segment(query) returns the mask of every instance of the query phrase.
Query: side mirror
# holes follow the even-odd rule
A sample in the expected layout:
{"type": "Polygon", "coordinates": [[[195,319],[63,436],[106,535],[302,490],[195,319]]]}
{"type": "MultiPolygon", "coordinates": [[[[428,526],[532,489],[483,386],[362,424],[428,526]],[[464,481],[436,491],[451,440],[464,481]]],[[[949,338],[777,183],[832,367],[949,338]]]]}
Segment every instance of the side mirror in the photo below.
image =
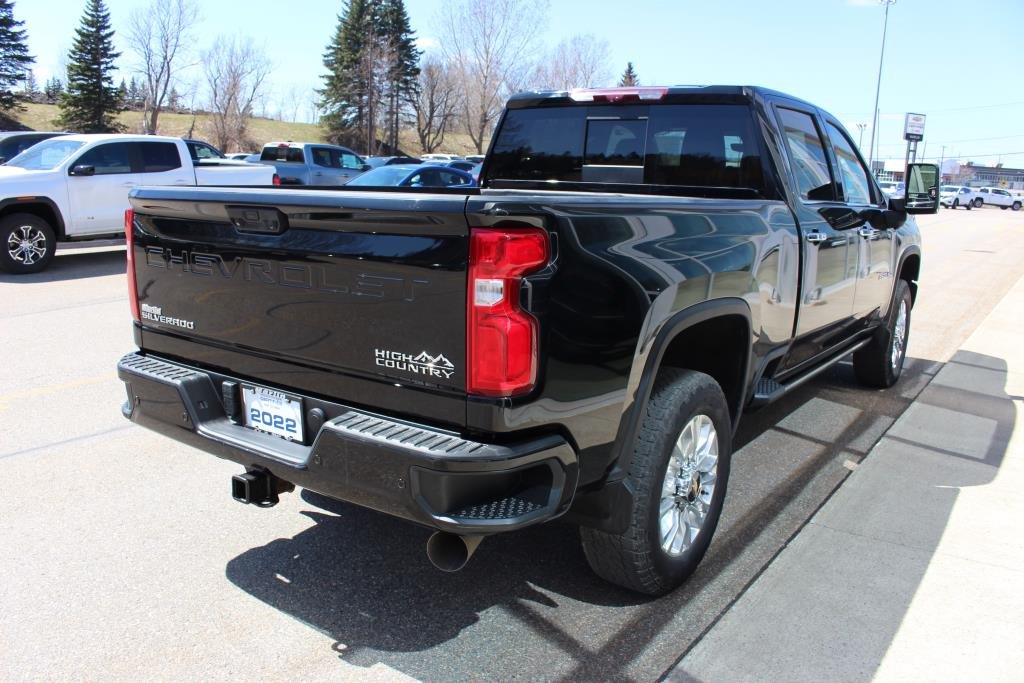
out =
{"type": "Polygon", "coordinates": [[[69,170],[69,175],[76,176],[93,176],[95,173],[95,167],[91,165],[76,165],[69,170]]]}
{"type": "Polygon", "coordinates": [[[372,169],[372,165],[364,163],[361,167],[361,170],[364,172],[368,171],[372,169]]]}
{"type": "Polygon", "coordinates": [[[914,163],[908,165],[906,171],[906,184],[905,205],[907,214],[932,214],[937,213],[939,205],[939,190],[940,178],[938,166],[933,164],[922,164],[914,163]]]}

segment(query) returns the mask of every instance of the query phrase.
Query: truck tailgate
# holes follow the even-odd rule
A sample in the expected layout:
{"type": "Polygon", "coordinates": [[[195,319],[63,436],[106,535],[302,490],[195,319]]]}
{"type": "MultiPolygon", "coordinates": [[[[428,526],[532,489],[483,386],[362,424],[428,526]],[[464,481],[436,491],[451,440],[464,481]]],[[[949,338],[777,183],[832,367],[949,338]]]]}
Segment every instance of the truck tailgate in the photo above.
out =
{"type": "Polygon", "coordinates": [[[133,192],[135,274],[143,329],[316,369],[393,384],[402,383],[449,394],[465,393],[465,332],[468,237],[464,195],[327,191],[143,188],[133,192]]]}

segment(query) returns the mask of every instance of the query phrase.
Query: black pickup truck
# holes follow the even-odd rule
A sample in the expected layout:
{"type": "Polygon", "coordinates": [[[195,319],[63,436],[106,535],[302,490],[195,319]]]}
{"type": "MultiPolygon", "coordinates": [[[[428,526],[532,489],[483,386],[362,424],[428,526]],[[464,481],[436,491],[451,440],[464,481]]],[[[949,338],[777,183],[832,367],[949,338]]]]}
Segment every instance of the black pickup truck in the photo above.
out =
{"type": "Polygon", "coordinates": [[[137,188],[126,221],[136,350],[118,363],[128,394],[122,413],[135,422],[245,467],[231,482],[234,498],[267,507],[295,485],[432,527],[427,553],[437,567],[452,571],[462,567],[483,537],[560,517],[580,526],[585,555],[598,575],[649,595],[669,591],[692,573],[708,546],[721,512],[730,466],[731,440],[743,411],[772,401],[852,352],[856,376],[868,387],[890,387],[901,375],[921,260],[920,236],[911,215],[937,209],[937,168],[922,164],[908,166],[906,198],[886,199],[839,120],[807,102],[759,87],[713,86],[528,93],[512,97],[498,125],[480,177],[480,190],[137,188]]]}

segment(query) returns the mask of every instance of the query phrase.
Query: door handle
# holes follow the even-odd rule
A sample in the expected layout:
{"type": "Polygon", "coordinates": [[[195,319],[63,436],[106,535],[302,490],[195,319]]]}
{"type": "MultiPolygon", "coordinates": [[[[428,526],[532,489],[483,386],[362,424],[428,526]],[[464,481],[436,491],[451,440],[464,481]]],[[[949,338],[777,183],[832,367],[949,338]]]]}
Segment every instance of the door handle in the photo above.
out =
{"type": "Polygon", "coordinates": [[[825,234],[820,232],[815,231],[810,233],[806,236],[807,242],[813,244],[819,244],[825,241],[827,238],[825,234]]]}
{"type": "Polygon", "coordinates": [[[130,182],[125,182],[120,185],[123,187],[133,187],[137,184],[134,182],[132,182],[128,181],[130,182]]]}
{"type": "Polygon", "coordinates": [[[877,231],[870,227],[863,227],[858,230],[858,234],[862,237],[867,238],[875,238],[877,231]]]}

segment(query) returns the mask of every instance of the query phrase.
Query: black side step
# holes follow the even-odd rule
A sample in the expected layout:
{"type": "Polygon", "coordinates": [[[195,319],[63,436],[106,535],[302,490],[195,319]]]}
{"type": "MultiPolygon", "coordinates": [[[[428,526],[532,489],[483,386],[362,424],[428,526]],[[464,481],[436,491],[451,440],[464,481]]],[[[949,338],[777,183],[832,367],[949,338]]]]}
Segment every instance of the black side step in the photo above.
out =
{"type": "Polygon", "coordinates": [[[762,378],[758,381],[754,395],[748,407],[754,408],[761,407],[775,401],[811,379],[849,355],[870,343],[872,337],[867,337],[841,350],[818,365],[784,383],[779,382],[770,378],[762,378]]]}

